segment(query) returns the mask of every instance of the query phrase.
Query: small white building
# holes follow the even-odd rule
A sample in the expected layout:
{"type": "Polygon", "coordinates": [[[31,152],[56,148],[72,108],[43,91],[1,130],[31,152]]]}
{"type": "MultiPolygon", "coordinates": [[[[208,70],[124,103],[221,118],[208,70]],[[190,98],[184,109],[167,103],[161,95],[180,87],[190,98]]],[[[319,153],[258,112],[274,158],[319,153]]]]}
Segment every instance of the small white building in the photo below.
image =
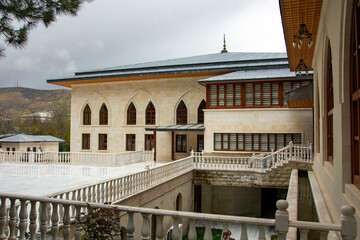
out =
{"type": "Polygon", "coordinates": [[[36,152],[45,151],[43,152],[55,151],[57,152],[59,148],[59,142],[64,142],[64,140],[52,136],[46,135],[34,135],[18,134],[0,139],[1,149],[4,151],[13,151],[32,152],[36,152]]]}

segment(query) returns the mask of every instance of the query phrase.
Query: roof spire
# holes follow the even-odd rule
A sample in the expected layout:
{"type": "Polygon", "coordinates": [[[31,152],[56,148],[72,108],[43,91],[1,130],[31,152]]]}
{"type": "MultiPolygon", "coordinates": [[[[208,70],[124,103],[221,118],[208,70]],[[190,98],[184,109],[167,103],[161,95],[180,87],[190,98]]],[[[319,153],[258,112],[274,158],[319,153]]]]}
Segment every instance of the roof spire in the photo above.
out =
{"type": "Polygon", "coordinates": [[[226,48],[226,44],[225,33],[224,35],[224,39],[223,50],[222,48],[221,53],[227,53],[228,52],[226,48]]]}

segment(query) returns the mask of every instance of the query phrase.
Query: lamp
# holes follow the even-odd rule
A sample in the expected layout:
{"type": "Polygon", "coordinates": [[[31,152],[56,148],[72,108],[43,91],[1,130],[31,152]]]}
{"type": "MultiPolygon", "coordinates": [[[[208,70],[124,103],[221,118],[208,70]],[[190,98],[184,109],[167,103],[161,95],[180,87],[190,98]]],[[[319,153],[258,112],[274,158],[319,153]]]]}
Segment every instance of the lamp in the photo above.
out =
{"type": "Polygon", "coordinates": [[[294,69],[296,70],[295,73],[300,75],[301,77],[301,72],[304,71],[305,71],[306,75],[308,75],[308,67],[305,63],[305,61],[301,58],[299,61],[299,62],[296,68],[294,69]]]}
{"type": "MultiPolygon", "coordinates": [[[[303,23],[299,25],[301,26],[300,27],[296,34],[294,36],[293,44],[292,42],[294,49],[297,45],[300,50],[303,43],[303,40],[307,38],[308,40],[309,38],[308,46],[310,49],[313,44],[312,33],[309,32],[306,26],[307,25],[303,23]]],[[[303,17],[303,14],[302,15],[303,17]]]]}

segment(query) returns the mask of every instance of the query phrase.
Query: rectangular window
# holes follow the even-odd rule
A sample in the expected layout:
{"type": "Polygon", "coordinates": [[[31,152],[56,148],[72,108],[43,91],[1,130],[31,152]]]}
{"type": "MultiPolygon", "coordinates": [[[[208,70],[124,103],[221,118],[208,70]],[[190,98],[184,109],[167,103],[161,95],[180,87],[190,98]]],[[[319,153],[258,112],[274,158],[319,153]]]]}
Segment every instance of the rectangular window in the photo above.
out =
{"type": "Polygon", "coordinates": [[[214,133],[214,150],[221,151],[265,151],[278,150],[288,145],[291,140],[295,144],[301,144],[301,134],[270,134],[246,133],[247,134],[240,133],[214,133]]]}
{"type": "Polygon", "coordinates": [[[176,135],[176,152],[187,152],[187,135],[176,135]]]}
{"type": "Polygon", "coordinates": [[[151,150],[153,149],[155,145],[154,144],[154,135],[152,134],[145,134],[145,150],[151,150]]]}
{"type": "Polygon", "coordinates": [[[99,134],[99,145],[98,149],[101,150],[107,150],[107,134],[99,134]]]}
{"type": "Polygon", "coordinates": [[[136,135],[134,134],[126,134],[126,151],[135,151],[136,135]]]}
{"type": "Polygon", "coordinates": [[[285,98],[284,92],[312,83],[308,80],[305,81],[290,81],[282,82],[284,81],[272,82],[252,82],[229,84],[212,84],[207,87],[209,107],[212,108],[223,108],[246,107],[263,107],[280,106],[287,105],[286,99],[285,101],[279,100],[281,95],[283,100],[285,98]]]}
{"type": "Polygon", "coordinates": [[[84,149],[89,150],[90,148],[90,134],[82,134],[82,149],[84,149]]]}

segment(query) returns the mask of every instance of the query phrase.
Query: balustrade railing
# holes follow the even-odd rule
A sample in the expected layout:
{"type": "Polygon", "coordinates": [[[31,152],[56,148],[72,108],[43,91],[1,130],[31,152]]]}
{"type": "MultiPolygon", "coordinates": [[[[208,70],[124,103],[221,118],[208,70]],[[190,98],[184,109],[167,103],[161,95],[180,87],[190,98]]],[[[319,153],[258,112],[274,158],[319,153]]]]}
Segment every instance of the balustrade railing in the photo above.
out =
{"type": "Polygon", "coordinates": [[[74,152],[22,152],[18,151],[0,152],[0,162],[21,163],[30,163],[35,164],[39,163],[62,164],[73,164],[90,165],[113,166],[125,165],[134,163],[139,162],[150,162],[154,161],[154,150],[152,151],[137,151],[133,152],[113,153],[96,153],[74,152]]]}
{"type": "Polygon", "coordinates": [[[250,157],[230,157],[206,155],[202,152],[193,152],[194,160],[194,169],[220,170],[243,170],[260,171],[264,171],[282,162],[289,160],[299,161],[306,162],[312,162],[312,145],[296,145],[290,142],[288,146],[274,152],[268,153],[254,154],[250,157]]]}
{"type": "Polygon", "coordinates": [[[278,209],[275,215],[275,219],[269,219],[223,215],[187,212],[145,208],[113,205],[108,205],[89,203],[85,202],[41,197],[35,197],[11,194],[0,194],[1,203],[0,208],[0,239],[17,239],[24,240],[28,234],[29,239],[35,239],[36,234],[40,234],[42,239],[47,239],[48,235],[55,239],[60,235],[65,240],[71,239],[80,240],[85,233],[81,226],[82,213],[86,212],[89,208],[108,209],[113,211],[116,217],[122,216],[116,221],[117,227],[113,229],[114,239],[120,240],[121,219],[127,214],[127,226],[123,226],[127,231],[127,239],[150,239],[150,215],[155,216],[156,222],[155,239],[164,239],[164,217],[168,217],[172,218],[173,226],[173,239],[178,240],[182,239],[179,226],[180,219],[188,219],[189,223],[188,240],[196,240],[197,236],[194,223],[198,220],[205,223],[205,240],[213,239],[211,232],[211,228],[212,222],[222,223],[224,233],[228,230],[229,223],[234,223],[241,224],[241,240],[248,239],[247,228],[249,224],[257,226],[259,231],[258,239],[265,240],[265,227],[269,226],[273,226],[277,235],[279,240],[285,240],[290,226],[299,229],[301,239],[307,239],[309,230],[316,230],[320,232],[321,239],[327,239],[328,231],[334,231],[339,233],[343,239],[353,240],[357,237],[356,221],[354,216],[355,212],[355,208],[348,206],[341,207],[341,220],[340,224],[332,224],[313,222],[308,222],[289,220],[289,214],[287,210],[288,204],[287,200],[279,200],[276,205],[278,209]],[[142,226],[136,226],[134,222],[134,215],[141,215],[143,217],[142,226]],[[135,235],[135,232],[142,232],[140,236],[135,235]],[[74,231],[69,230],[74,227],[74,231]],[[6,206],[9,201],[9,207],[6,206]],[[141,228],[141,231],[135,230],[141,228]],[[20,205],[16,205],[19,201],[20,205]]]}
{"type": "Polygon", "coordinates": [[[94,183],[48,195],[48,197],[70,200],[76,200],[80,201],[98,203],[113,202],[118,201],[133,195],[139,192],[170,180],[190,171],[193,170],[193,159],[191,156],[186,158],[151,168],[149,166],[144,170],[138,172],[115,178],[108,179],[94,183]]]}

